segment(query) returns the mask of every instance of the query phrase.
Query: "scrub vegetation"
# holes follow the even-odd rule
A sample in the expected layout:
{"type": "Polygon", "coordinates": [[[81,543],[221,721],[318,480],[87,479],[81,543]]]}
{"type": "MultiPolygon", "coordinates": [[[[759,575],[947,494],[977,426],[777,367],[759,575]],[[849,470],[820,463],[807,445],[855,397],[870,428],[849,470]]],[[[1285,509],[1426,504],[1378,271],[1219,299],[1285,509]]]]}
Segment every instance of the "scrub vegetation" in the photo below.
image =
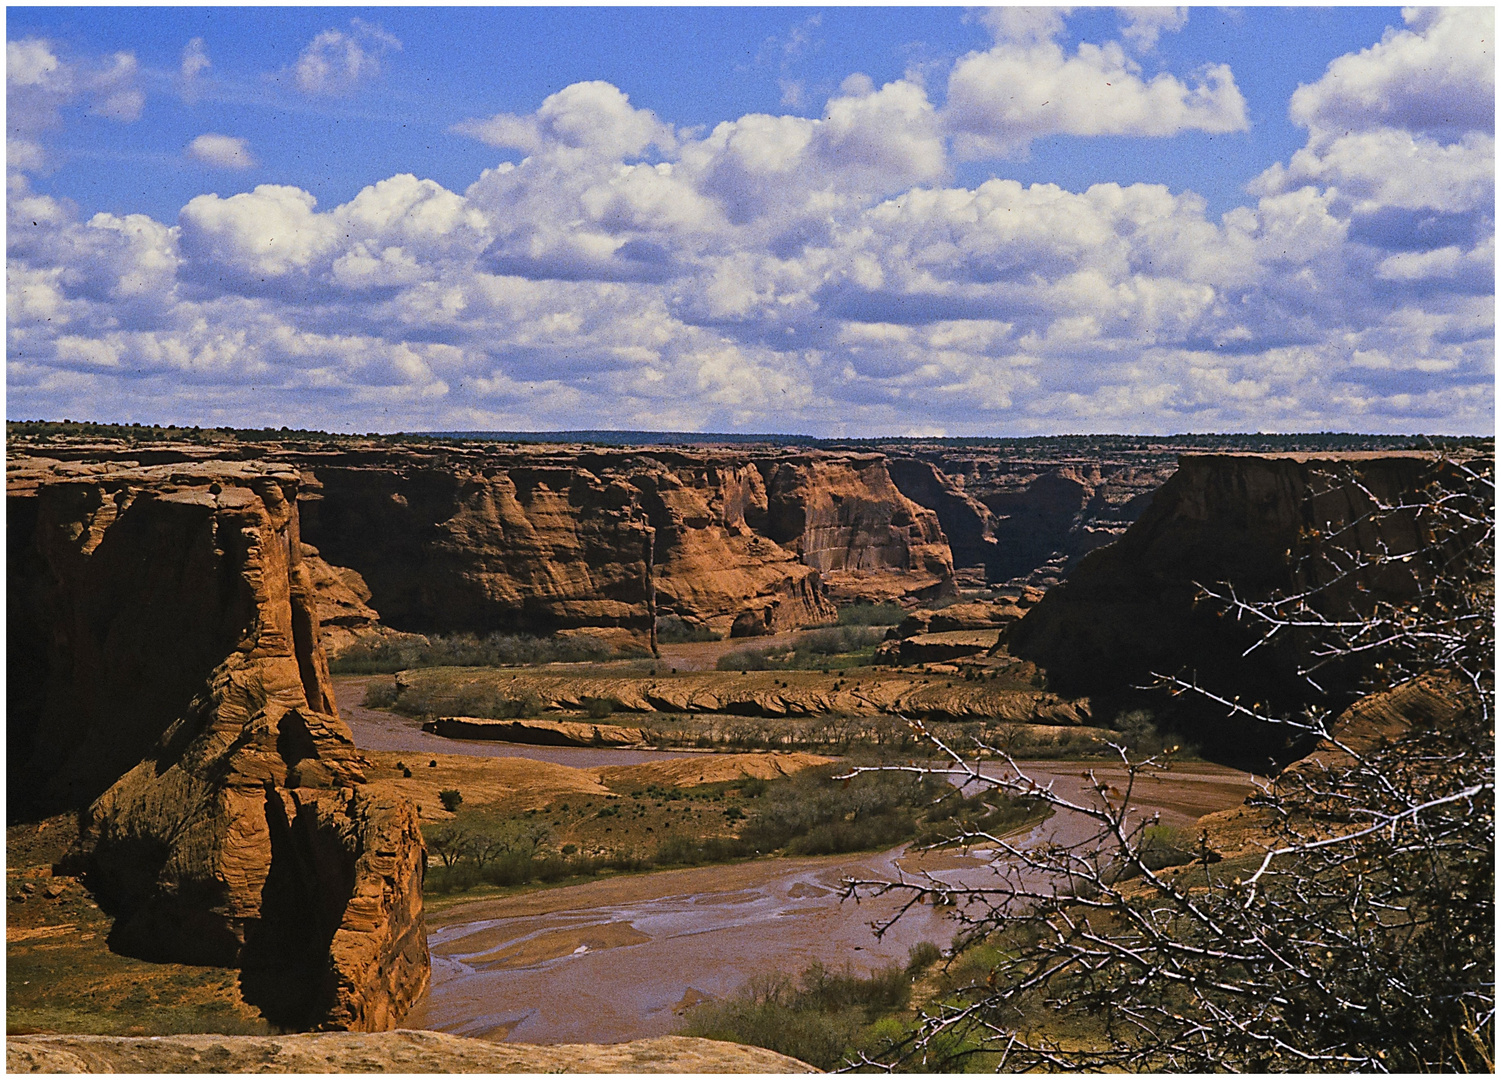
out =
{"type": "Polygon", "coordinates": [[[607,872],[699,865],[776,854],[803,856],[879,850],[913,840],[942,844],[963,825],[985,824],[989,829],[1011,831],[1045,819],[1047,811],[1033,799],[1008,797],[966,797],[942,780],[873,773],[847,782],[832,779],[839,765],[810,768],[776,780],[751,779],[683,787],[616,780],[610,795],[570,795],[542,808],[520,810],[455,803],[454,819],[424,826],[431,859],[425,889],[435,893],[452,893],[480,886],[515,886],[607,872]]]}

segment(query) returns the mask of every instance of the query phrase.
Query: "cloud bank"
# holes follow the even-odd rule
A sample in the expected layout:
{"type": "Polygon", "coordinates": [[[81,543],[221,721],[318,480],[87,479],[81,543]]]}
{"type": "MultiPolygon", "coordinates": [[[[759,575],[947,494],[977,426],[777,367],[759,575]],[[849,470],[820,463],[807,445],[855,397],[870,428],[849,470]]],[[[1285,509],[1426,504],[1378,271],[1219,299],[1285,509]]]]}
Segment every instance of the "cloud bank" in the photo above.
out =
{"type": "MultiPolygon", "coordinates": [[[[1004,9],[993,17],[994,47],[957,60],[940,103],[917,80],[849,77],[816,118],[749,113],[700,132],[680,130],[605,81],[571,84],[526,113],[473,118],[455,133],[512,152],[460,193],[407,173],[374,182],[346,204],[324,207],[294,185],[192,198],[173,222],[101,213],[80,221],[26,182],[61,102],[85,98],[127,121],[133,76],[119,63],[72,68],[42,41],[10,42],[11,141],[8,376],[11,414],[288,425],[354,430],[600,427],[798,431],[820,434],[1235,430],[1490,431],[1493,413],[1494,204],[1493,15],[1489,9],[1407,13],[1405,25],[1294,93],[1289,115],[1308,132],[1306,145],[1250,182],[1248,203],[1212,221],[1198,195],[1145,184],[1100,184],[1081,191],[995,178],[971,189],[953,185],[955,160],[1016,156],[1041,137],[1239,131],[1247,125],[1245,104],[1228,67],[1146,77],[1133,56],[1183,24],[1178,13],[1123,18],[1125,42],[1060,47],[1061,14],[1004,9]]],[[[305,93],[335,93],[368,77],[381,42],[356,28],[312,43],[305,93]]],[[[187,151],[203,163],[233,168],[250,150],[237,138],[208,134],[187,151]]]]}

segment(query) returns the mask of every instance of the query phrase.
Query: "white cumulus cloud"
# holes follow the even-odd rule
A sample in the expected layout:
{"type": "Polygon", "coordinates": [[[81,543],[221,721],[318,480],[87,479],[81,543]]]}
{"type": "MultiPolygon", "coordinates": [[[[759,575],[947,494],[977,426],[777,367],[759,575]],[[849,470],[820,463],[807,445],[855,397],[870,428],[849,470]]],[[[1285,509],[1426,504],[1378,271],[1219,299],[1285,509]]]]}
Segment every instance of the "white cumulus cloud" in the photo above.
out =
{"type": "Polygon", "coordinates": [[[187,156],[201,163],[215,168],[241,170],[252,168],[257,164],[245,139],[212,133],[206,133],[193,139],[184,152],[187,156]]]}
{"type": "Polygon", "coordinates": [[[1495,11],[1491,6],[1447,9],[1409,8],[1402,11],[1409,29],[1388,31],[1381,42],[1355,54],[1346,54],[1330,63],[1323,77],[1313,84],[1301,85],[1293,95],[1290,112],[1296,122],[1325,137],[1384,126],[1456,138],[1468,130],[1494,133],[1495,67],[1495,11]]]}
{"type": "MultiPolygon", "coordinates": [[[[1414,13],[1379,44],[1336,61],[1292,109],[1310,127],[1307,144],[1253,181],[1247,204],[1213,217],[1199,194],[1163,185],[1100,183],[1081,190],[996,177],[969,187],[955,182],[954,154],[1017,152],[1040,133],[1158,134],[1246,123],[1234,77],[1145,76],[1119,42],[1062,50],[1063,11],[1005,9],[984,14],[998,44],[955,63],[947,101],[938,106],[914,77],[884,84],[851,74],[814,117],[750,113],[687,133],[608,82],[577,82],[524,111],[465,122],[461,131],[525,156],[493,165],[463,192],[405,172],[369,184],[344,203],[323,207],[303,188],[268,184],[233,196],[198,195],[168,224],[134,214],[74,220],[66,206],[13,177],[8,202],[9,398],[17,413],[97,415],[101,401],[149,420],[168,402],[193,421],[395,428],[686,427],[849,433],[943,431],[953,434],[1079,430],[1337,429],[1481,432],[1493,424],[1494,136],[1489,127],[1437,126],[1412,111],[1454,81],[1442,62],[1414,62],[1430,40],[1455,40],[1447,15],[1414,13]],[[1093,84],[1121,80],[1113,99],[1093,84]]],[[[100,96],[54,46],[14,42],[10,93],[35,95],[24,136],[38,138],[63,103],[100,96]]],[[[1177,24],[1178,14],[1123,17],[1123,38],[1137,48],[1177,24]]],[[[198,151],[230,164],[249,150],[221,135],[198,151]]]]}
{"type": "Polygon", "coordinates": [[[1146,51],[1154,48],[1161,34],[1180,31],[1187,25],[1189,13],[1187,7],[1127,7],[1119,9],[1122,26],[1122,36],[1139,50],[1146,51]]]}
{"type": "Polygon", "coordinates": [[[315,95],[338,95],[347,94],[376,78],[382,70],[385,54],[401,50],[401,42],[392,34],[359,18],[354,18],[349,31],[330,29],[317,34],[292,65],[291,73],[295,85],[303,92],[315,95]]]}
{"type": "Polygon", "coordinates": [[[1207,64],[1188,83],[1164,71],[1147,80],[1119,42],[1083,43],[1071,55],[1054,39],[1062,26],[1061,16],[1049,10],[1033,17],[1026,9],[1002,9],[995,25],[1001,37],[991,50],[970,53],[958,61],[949,76],[944,119],[953,136],[956,152],[966,158],[1021,155],[1036,138],[1055,134],[1165,136],[1191,130],[1219,133],[1245,130],[1248,126],[1245,104],[1228,64],[1207,64]]]}

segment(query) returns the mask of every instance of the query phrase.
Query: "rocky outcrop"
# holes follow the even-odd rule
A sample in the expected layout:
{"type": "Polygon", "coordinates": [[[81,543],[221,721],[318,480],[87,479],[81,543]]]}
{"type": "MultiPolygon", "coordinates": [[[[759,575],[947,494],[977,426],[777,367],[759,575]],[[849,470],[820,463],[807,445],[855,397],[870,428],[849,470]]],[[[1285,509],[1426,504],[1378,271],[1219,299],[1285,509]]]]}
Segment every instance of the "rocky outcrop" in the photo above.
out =
{"type": "Polygon", "coordinates": [[[102,905],[116,917],[111,946],[147,958],[242,967],[244,995],[278,1024],[374,1030],[392,1027],[426,985],[428,973],[420,890],[425,856],[413,806],[364,782],[361,760],[337,711],[321,642],[314,587],[299,537],[296,473],[282,465],[222,462],[144,467],[66,464],[32,460],[9,472],[10,507],[31,531],[24,543],[12,536],[12,555],[31,571],[20,579],[12,562],[12,589],[23,593],[8,629],[41,642],[16,722],[26,735],[26,783],[17,801],[41,808],[83,807],[80,841],[65,866],[83,873],[102,905]]]}
{"type": "Polygon", "coordinates": [[[953,559],[936,514],[905,497],[893,481],[884,458],[875,454],[839,458],[819,454],[797,460],[757,465],[767,473],[769,528],[773,536],[796,543],[803,562],[820,571],[838,600],[852,600],[918,593],[935,596],[952,587],[953,559]]]}
{"type": "Polygon", "coordinates": [[[955,568],[980,569],[980,580],[966,580],[967,584],[1021,580],[1049,586],[1084,554],[1119,537],[1146,509],[1152,492],[1174,472],[1174,455],[1154,446],[1132,451],[1100,447],[1090,454],[1077,450],[1049,453],[1019,445],[1003,451],[979,446],[939,450],[893,451],[889,470],[903,494],[936,512],[951,547],[955,568]]]}
{"type": "Polygon", "coordinates": [[[866,668],[855,675],[844,673],[822,675],[812,672],[751,672],[730,681],[711,672],[648,677],[588,676],[501,672],[476,672],[460,683],[449,673],[426,670],[406,671],[397,676],[401,694],[425,701],[441,701],[443,694],[481,691],[500,700],[529,700],[545,710],[583,711],[590,700],[611,699],[617,712],[640,713],[719,714],[762,717],[865,717],[898,716],[946,721],[983,720],[1075,726],[1089,721],[1090,703],[1086,700],[1069,701],[1044,691],[1019,689],[985,680],[948,679],[866,668]]]}
{"type": "Polygon", "coordinates": [[[14,1035],[6,1038],[7,1070],[13,1073],[341,1073],[345,1072],[426,1073],[763,1073],[805,1073],[818,1071],[799,1061],[761,1048],[697,1038],[670,1036],[609,1045],[567,1044],[546,1046],[485,1041],[429,1031],[400,1030],[377,1034],[336,1033],[276,1036],[174,1035],[147,1038],[79,1035],[14,1035]]]}
{"type": "Polygon", "coordinates": [[[570,746],[606,746],[629,747],[642,745],[646,736],[641,729],[610,725],[599,725],[580,722],[531,719],[505,720],[455,716],[437,718],[424,724],[422,729],[447,738],[489,740],[535,745],[570,746]]]}
{"type": "Polygon", "coordinates": [[[957,630],[945,632],[916,634],[883,643],[875,653],[876,663],[908,665],[943,662],[986,653],[997,645],[999,634],[994,630],[957,630]]]}
{"type": "Polygon", "coordinates": [[[330,564],[321,558],[317,548],[310,544],[302,543],[302,564],[306,569],[312,596],[312,603],[321,628],[321,643],[326,654],[333,657],[355,642],[388,636],[390,632],[381,626],[379,613],[370,605],[371,593],[363,579],[355,570],[330,564]]]}
{"type": "Polygon", "coordinates": [[[1333,543],[1349,550],[1375,552],[1382,544],[1393,554],[1416,550],[1422,543],[1410,517],[1365,517],[1372,505],[1361,488],[1386,501],[1419,492],[1435,467],[1430,455],[1394,452],[1332,455],[1212,454],[1185,456],[1176,475],[1156,493],[1150,508],[1116,543],[1091,553],[1009,633],[1007,648],[1047,670],[1050,688],[1065,694],[1118,694],[1151,681],[1153,673],[1194,672],[1205,686],[1223,688],[1277,710],[1294,712],[1313,701],[1338,708],[1350,702],[1367,672],[1359,661],[1323,668],[1318,691],[1298,675],[1308,643],[1289,634],[1278,646],[1244,655],[1259,629],[1221,616],[1218,604],[1196,603],[1199,587],[1230,583],[1243,598],[1261,599],[1276,591],[1313,588],[1315,609],[1336,618],[1367,610],[1378,600],[1399,601],[1414,594],[1414,580],[1398,563],[1380,571],[1339,575],[1329,562],[1312,557],[1319,544],[1333,543]]]}

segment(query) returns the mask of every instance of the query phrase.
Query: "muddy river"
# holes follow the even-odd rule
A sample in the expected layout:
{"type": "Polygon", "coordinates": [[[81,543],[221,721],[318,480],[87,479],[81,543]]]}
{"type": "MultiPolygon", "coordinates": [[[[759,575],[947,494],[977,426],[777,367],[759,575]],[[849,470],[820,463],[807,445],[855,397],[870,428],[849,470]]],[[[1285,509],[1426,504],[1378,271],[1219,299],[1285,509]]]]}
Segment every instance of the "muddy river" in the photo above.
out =
{"type": "MultiPolygon", "coordinates": [[[[923,941],[948,947],[956,926],[940,908],[915,908],[877,939],[870,926],[893,913],[897,898],[841,900],[843,878],[889,879],[926,873],[951,884],[981,884],[994,874],[985,856],[940,852],[907,855],[899,848],[884,853],[807,858],[771,858],[737,864],[614,877],[492,900],[429,903],[427,918],[433,963],[433,989],[406,1019],[407,1026],[517,1042],[613,1042],[673,1032],[694,1001],[730,994],[752,977],[778,971],[795,974],[814,961],[863,971],[906,960],[909,947],[923,941]]],[[[686,756],[692,751],[643,751],[533,746],[445,739],[422,731],[417,721],[361,706],[366,677],[341,676],[334,681],[341,710],[362,749],[530,758],[579,767],[634,763],[686,756]]],[[[1176,826],[1241,802],[1253,786],[1250,775],[1216,766],[1187,764],[1160,778],[1138,782],[1133,803],[1141,814],[1176,826]]],[[[1042,762],[1026,765],[1028,776],[1077,802],[1087,802],[1085,768],[1118,787],[1125,772],[1109,765],[1042,762]]],[[[1060,813],[1033,829],[1026,842],[1078,842],[1094,832],[1088,819],[1060,813]]]]}
{"type": "MultiPolygon", "coordinates": [[[[985,857],[944,853],[905,856],[899,848],[881,854],[772,859],[603,880],[491,901],[462,902],[428,911],[433,967],[433,990],[406,1021],[410,1025],[467,1035],[527,1042],[609,1042],[669,1033],[680,1025],[683,1011],[703,997],[728,995],[753,976],[776,971],[795,973],[814,960],[864,971],[907,959],[908,948],[923,940],[947,947],[956,927],[939,908],[914,908],[878,939],[870,925],[895,909],[896,899],[841,901],[841,878],[887,879],[924,872],[946,882],[980,884],[993,874],[985,857]]],[[[1238,804],[1252,787],[1249,775],[1215,767],[1187,767],[1139,787],[1138,804],[1144,814],[1159,813],[1166,824],[1187,824],[1199,815],[1238,804]]],[[[1082,799],[1081,765],[1035,764],[1028,774],[1066,795],[1082,799]]],[[[1093,832],[1086,820],[1058,813],[1033,831],[1027,842],[1080,840],[1093,832]]]]}

